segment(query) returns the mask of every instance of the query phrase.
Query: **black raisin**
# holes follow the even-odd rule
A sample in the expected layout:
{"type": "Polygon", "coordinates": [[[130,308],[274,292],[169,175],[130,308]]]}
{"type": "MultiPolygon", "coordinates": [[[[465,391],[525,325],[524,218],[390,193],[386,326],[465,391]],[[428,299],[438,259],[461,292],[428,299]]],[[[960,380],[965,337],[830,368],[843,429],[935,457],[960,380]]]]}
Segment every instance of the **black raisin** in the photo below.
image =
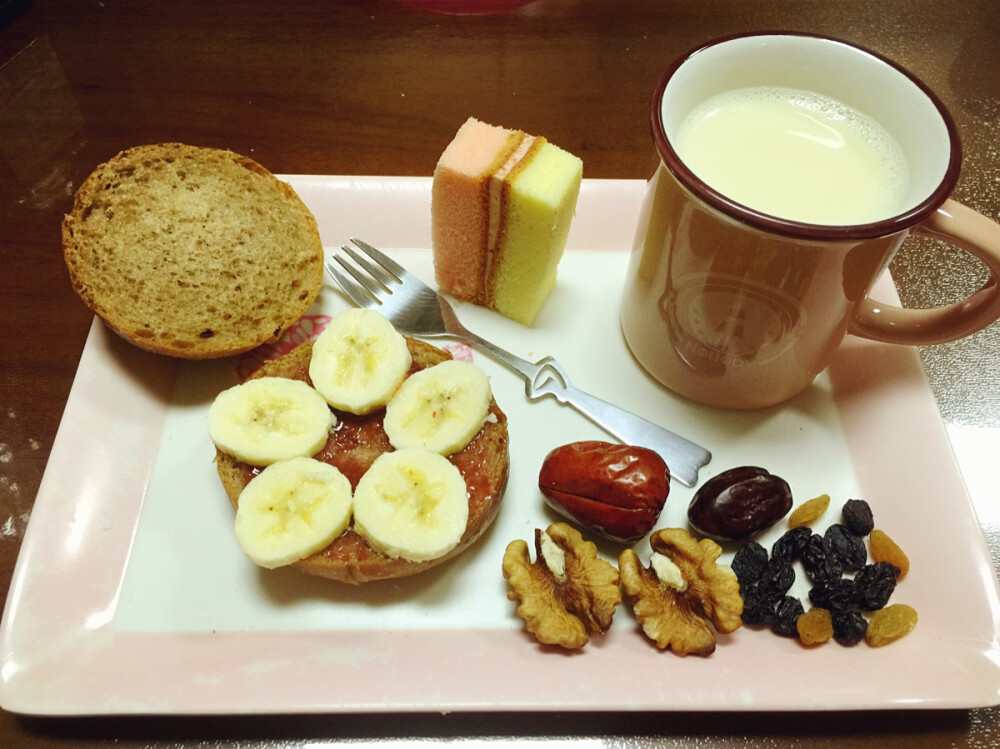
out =
{"type": "Polygon", "coordinates": [[[830,544],[833,554],[840,559],[844,571],[853,572],[861,569],[867,562],[868,552],[863,540],[849,531],[844,525],[834,524],[829,527],[824,536],[830,544]]]}
{"type": "Polygon", "coordinates": [[[850,499],[845,504],[842,510],[843,523],[851,533],[859,537],[868,536],[874,527],[873,515],[870,507],[866,501],[859,499],[850,499]]]}
{"type": "Polygon", "coordinates": [[[759,579],[768,560],[767,550],[757,542],[750,542],[743,545],[737,550],[731,563],[731,567],[742,586],[749,586],[755,584],[759,579]]]}
{"type": "Polygon", "coordinates": [[[756,588],[759,594],[770,603],[776,603],[785,595],[795,582],[795,571],[791,564],[779,560],[771,559],[767,563],[758,581],[756,588]]]}
{"type": "Polygon", "coordinates": [[[804,607],[798,598],[791,596],[784,596],[774,610],[774,618],[770,625],[773,632],[779,635],[787,637],[798,637],[796,625],[799,617],[804,613],[804,607]]]}
{"type": "Polygon", "coordinates": [[[852,611],[835,611],[831,613],[834,639],[842,645],[848,646],[855,645],[863,639],[867,630],[868,622],[857,610],[852,611]]]}
{"type": "Polygon", "coordinates": [[[744,596],[744,606],[741,618],[744,624],[752,626],[765,626],[770,624],[774,619],[775,614],[774,609],[774,604],[765,600],[761,597],[752,593],[744,596]]]}
{"type": "Polygon", "coordinates": [[[858,602],[862,610],[871,611],[883,608],[888,602],[895,588],[900,570],[889,562],[878,562],[866,566],[858,572],[854,579],[858,590],[858,602]]]}
{"type": "Polygon", "coordinates": [[[843,611],[857,609],[859,604],[858,586],[855,581],[849,578],[838,578],[816,584],[809,592],[809,599],[814,606],[827,609],[831,611],[843,611]]]}
{"type": "Polygon", "coordinates": [[[771,551],[771,557],[790,563],[796,561],[802,554],[813,533],[807,525],[787,530],[773,545],[771,551]]]}
{"type": "Polygon", "coordinates": [[[813,534],[807,543],[802,555],[802,562],[806,573],[813,582],[818,583],[841,578],[843,572],[843,565],[840,559],[833,552],[831,544],[824,536],[813,534]]]}

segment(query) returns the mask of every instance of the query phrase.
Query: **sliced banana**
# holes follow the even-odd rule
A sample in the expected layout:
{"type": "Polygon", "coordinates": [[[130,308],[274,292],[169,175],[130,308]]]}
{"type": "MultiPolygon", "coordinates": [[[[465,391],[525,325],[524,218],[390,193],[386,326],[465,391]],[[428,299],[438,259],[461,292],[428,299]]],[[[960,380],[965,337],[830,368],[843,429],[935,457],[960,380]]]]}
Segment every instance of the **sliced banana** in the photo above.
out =
{"type": "Polygon", "coordinates": [[[351,518],[352,494],[350,482],[337,468],[312,458],[300,457],[275,463],[267,467],[247,485],[240,495],[235,520],[236,537],[245,554],[255,563],[269,569],[289,564],[322,550],[346,529],[351,518]]]}
{"type": "Polygon", "coordinates": [[[210,437],[220,450],[240,460],[254,465],[265,466],[280,460],[303,456],[312,456],[324,446],[336,419],[323,397],[305,382],[279,377],[262,377],[231,387],[218,395],[209,409],[207,419],[210,437]]]}
{"type": "Polygon", "coordinates": [[[482,427],[487,417],[492,396],[488,377],[483,371],[469,362],[448,360],[422,370],[407,378],[387,406],[383,427],[391,444],[397,449],[414,447],[421,448],[447,456],[465,447],[482,427]]]}
{"type": "Polygon", "coordinates": [[[382,454],[361,478],[355,490],[354,507],[354,528],[375,548],[392,557],[401,557],[413,562],[439,558],[457,545],[465,530],[468,520],[468,499],[466,483],[458,469],[440,454],[418,449],[404,449],[382,454]]]}
{"type": "Polygon", "coordinates": [[[368,413],[385,405],[397,390],[411,366],[411,356],[405,340],[385,317],[373,310],[349,309],[335,316],[314,342],[309,374],[314,386],[334,408],[360,415],[368,413]]]}

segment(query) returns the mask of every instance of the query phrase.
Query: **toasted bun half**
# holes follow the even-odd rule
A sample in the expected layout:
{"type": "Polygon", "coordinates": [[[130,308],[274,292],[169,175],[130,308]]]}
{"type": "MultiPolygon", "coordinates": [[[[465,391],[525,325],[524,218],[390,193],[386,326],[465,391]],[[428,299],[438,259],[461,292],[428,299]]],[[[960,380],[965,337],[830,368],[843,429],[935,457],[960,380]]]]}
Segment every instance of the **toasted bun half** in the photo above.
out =
{"type": "Polygon", "coordinates": [[[62,233],[64,256],[72,285],[84,302],[114,330],[135,345],[152,352],[191,360],[235,355],[276,339],[313,304],[323,281],[323,249],[315,218],[290,187],[252,159],[224,150],[169,143],[130,148],[97,167],[78,189],[71,212],[63,218],[62,233]]]}
{"type": "MultiPolygon", "coordinates": [[[[350,528],[323,550],[292,565],[304,573],[355,584],[376,580],[409,576],[426,570],[458,555],[475,543],[497,516],[510,474],[507,419],[494,400],[490,404],[490,414],[484,426],[467,446],[448,458],[462,473],[468,488],[469,516],[465,532],[457,546],[440,558],[419,562],[390,557],[372,548],[364,538],[350,528]]],[[[335,466],[347,476],[353,489],[375,459],[392,448],[382,426],[385,408],[363,416],[336,411],[338,423],[323,449],[313,457],[335,466]]],[[[277,376],[310,382],[308,372],[313,343],[307,341],[280,358],[266,363],[250,377],[277,376]]],[[[226,492],[234,507],[238,507],[239,494],[260,470],[217,450],[216,467],[226,492]]],[[[447,352],[416,339],[406,338],[413,360],[409,374],[452,357],[447,352]]]]}

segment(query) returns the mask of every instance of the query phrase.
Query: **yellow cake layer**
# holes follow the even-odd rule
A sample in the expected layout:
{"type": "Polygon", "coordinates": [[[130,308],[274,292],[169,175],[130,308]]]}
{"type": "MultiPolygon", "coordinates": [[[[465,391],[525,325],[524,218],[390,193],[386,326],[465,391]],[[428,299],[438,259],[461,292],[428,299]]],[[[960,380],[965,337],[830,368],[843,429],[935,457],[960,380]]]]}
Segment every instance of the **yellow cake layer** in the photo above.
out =
{"type": "Polygon", "coordinates": [[[489,282],[489,292],[493,309],[506,316],[528,326],[533,322],[556,282],[558,265],[563,253],[579,193],[582,175],[581,159],[545,141],[527,164],[514,173],[505,196],[505,209],[498,263],[494,264],[489,282]]]}

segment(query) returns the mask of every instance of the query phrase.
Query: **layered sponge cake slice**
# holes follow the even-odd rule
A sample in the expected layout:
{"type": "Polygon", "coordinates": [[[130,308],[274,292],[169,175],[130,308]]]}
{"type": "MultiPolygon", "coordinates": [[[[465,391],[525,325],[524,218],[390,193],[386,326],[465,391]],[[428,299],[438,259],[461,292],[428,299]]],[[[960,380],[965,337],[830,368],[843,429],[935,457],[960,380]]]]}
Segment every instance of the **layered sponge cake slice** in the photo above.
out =
{"type": "Polygon", "coordinates": [[[464,123],[441,156],[434,173],[432,192],[432,231],[436,280],[441,289],[457,298],[485,306],[523,324],[530,325],[555,284],[558,264],[563,252],[576,205],[582,177],[582,160],[539,137],[492,126],[471,118],[464,123]]]}

